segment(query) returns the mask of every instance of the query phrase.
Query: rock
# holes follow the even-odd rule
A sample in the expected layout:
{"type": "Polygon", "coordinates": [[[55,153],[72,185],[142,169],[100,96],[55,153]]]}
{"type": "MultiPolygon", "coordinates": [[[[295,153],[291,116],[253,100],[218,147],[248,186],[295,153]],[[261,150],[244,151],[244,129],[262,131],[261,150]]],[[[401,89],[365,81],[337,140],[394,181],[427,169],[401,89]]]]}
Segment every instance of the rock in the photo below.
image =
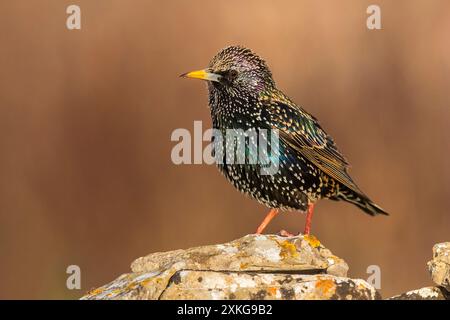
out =
{"type": "Polygon", "coordinates": [[[433,256],[432,260],[428,262],[428,268],[434,283],[444,288],[448,291],[450,291],[450,242],[445,242],[434,245],[433,250],[433,256]]]}
{"type": "Polygon", "coordinates": [[[227,273],[208,271],[182,271],[177,274],[178,281],[167,287],[159,299],[238,299],[242,300],[259,299],[309,300],[350,299],[375,299],[377,295],[375,290],[362,280],[356,280],[328,275],[305,275],[297,274],[257,273],[253,274],[245,273],[227,273]]]}
{"type": "Polygon", "coordinates": [[[450,300],[450,242],[443,243],[440,243],[433,246],[433,257],[431,261],[429,261],[427,265],[433,281],[438,286],[432,287],[426,287],[414,290],[389,298],[391,300],[450,300]]]}
{"type": "Polygon", "coordinates": [[[90,291],[81,299],[377,299],[381,298],[375,289],[363,280],[346,278],[348,267],[344,260],[335,256],[315,238],[311,236],[297,236],[288,238],[274,235],[248,235],[240,239],[224,244],[203,246],[189,249],[150,254],[134,261],[131,266],[132,272],[121,276],[107,285],[90,291]]]}
{"type": "Polygon", "coordinates": [[[425,287],[420,289],[409,291],[405,293],[389,298],[389,300],[446,300],[450,299],[450,297],[446,291],[442,288],[438,287],[425,287]]]}

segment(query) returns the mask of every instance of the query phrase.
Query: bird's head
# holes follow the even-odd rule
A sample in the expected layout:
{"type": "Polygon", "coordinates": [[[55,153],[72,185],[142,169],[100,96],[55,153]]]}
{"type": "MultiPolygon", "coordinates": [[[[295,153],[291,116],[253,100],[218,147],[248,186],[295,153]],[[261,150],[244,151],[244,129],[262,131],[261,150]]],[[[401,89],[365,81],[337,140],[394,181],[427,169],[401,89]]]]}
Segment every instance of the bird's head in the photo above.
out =
{"type": "Polygon", "coordinates": [[[182,77],[201,79],[208,81],[210,93],[216,93],[225,94],[229,96],[236,96],[249,95],[256,96],[261,92],[269,90],[275,86],[271,73],[264,60],[254,53],[249,49],[239,46],[230,46],[221,50],[211,61],[208,67],[204,69],[183,74],[182,77]]]}

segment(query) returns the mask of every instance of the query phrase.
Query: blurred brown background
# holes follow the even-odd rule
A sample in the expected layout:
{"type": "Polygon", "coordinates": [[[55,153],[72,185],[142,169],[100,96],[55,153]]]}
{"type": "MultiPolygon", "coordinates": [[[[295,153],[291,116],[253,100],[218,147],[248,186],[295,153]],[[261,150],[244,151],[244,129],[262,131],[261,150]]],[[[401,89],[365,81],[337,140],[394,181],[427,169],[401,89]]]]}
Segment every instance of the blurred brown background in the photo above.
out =
{"type": "MultiPolygon", "coordinates": [[[[146,1],[142,0],[46,1],[5,0],[0,3],[0,178],[0,298],[77,298],[92,287],[104,284],[128,270],[132,260],[147,253],[228,241],[253,232],[268,210],[238,193],[212,165],[172,165],[170,135],[175,128],[193,128],[193,120],[203,120],[205,129],[210,126],[205,83],[177,78],[179,74],[205,66],[218,50],[230,44],[244,44],[267,59],[279,87],[318,118],[353,165],[351,173],[360,186],[381,206],[391,212],[391,216],[371,218],[349,204],[323,201],[317,206],[312,232],[336,254],[348,260],[351,277],[367,278],[366,267],[373,264],[380,265],[382,273],[382,296],[387,296],[431,284],[426,269],[433,243],[450,240],[450,170],[448,164],[450,153],[450,86],[450,3],[446,1],[375,1],[382,9],[382,31],[369,31],[366,27],[366,9],[373,1],[199,1],[146,1]],[[66,29],[66,6],[77,3],[82,9],[82,30],[73,32],[66,29]],[[82,273],[82,290],[69,291],[66,287],[66,267],[72,264],[80,265],[82,273]]],[[[304,215],[290,213],[278,217],[269,227],[269,232],[302,230],[304,215]]]]}

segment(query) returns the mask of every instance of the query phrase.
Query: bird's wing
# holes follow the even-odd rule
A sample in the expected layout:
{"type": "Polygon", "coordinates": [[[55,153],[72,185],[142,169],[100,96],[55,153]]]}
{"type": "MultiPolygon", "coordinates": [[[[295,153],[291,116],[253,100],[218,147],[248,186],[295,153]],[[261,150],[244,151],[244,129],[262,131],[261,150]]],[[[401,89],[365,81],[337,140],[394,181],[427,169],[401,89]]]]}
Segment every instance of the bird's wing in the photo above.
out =
{"type": "Polygon", "coordinates": [[[316,119],[301,108],[296,105],[282,94],[262,100],[264,116],[269,122],[272,128],[279,130],[279,139],[289,146],[325,173],[342,184],[361,195],[365,195],[355,184],[347,172],[349,164],[344,157],[338,150],[336,145],[333,140],[321,127],[316,119]]]}

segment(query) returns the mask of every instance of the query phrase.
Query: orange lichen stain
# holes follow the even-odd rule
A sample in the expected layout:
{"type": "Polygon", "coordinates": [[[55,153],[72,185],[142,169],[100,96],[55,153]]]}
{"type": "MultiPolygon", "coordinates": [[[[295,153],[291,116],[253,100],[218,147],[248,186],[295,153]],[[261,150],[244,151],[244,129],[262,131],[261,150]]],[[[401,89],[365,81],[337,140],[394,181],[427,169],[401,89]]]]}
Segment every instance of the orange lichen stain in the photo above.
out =
{"type": "Polygon", "coordinates": [[[278,289],[275,287],[269,287],[267,290],[271,295],[275,296],[277,292],[278,289]]]}
{"type": "Polygon", "coordinates": [[[145,287],[146,286],[151,282],[152,282],[152,279],[150,278],[148,279],[146,279],[140,282],[141,285],[145,287]]]}
{"type": "Polygon", "coordinates": [[[311,235],[305,235],[304,238],[313,248],[319,247],[321,244],[320,242],[315,236],[311,235]]]}
{"type": "Polygon", "coordinates": [[[98,289],[93,289],[88,292],[88,295],[96,295],[100,294],[105,290],[102,288],[96,288],[98,289]]]}
{"type": "Polygon", "coordinates": [[[138,285],[137,283],[133,282],[129,283],[125,288],[125,290],[131,290],[135,289],[138,285]]]}
{"type": "Polygon", "coordinates": [[[241,263],[240,265],[240,269],[246,269],[247,268],[249,264],[247,263],[241,263]]]}
{"type": "Polygon", "coordinates": [[[367,288],[361,283],[357,285],[359,286],[358,287],[357,286],[358,290],[363,290],[367,288]]]}
{"type": "Polygon", "coordinates": [[[278,244],[282,247],[281,248],[280,256],[283,258],[289,257],[290,256],[294,257],[298,255],[298,253],[295,244],[286,240],[278,244]]]}
{"type": "Polygon", "coordinates": [[[105,296],[110,297],[116,296],[121,293],[122,293],[122,290],[120,289],[112,289],[114,290],[110,290],[112,291],[105,296]]]}
{"type": "Polygon", "coordinates": [[[335,291],[335,284],[333,280],[327,279],[319,279],[316,284],[315,286],[316,290],[320,290],[322,296],[331,296],[335,291]]]}

